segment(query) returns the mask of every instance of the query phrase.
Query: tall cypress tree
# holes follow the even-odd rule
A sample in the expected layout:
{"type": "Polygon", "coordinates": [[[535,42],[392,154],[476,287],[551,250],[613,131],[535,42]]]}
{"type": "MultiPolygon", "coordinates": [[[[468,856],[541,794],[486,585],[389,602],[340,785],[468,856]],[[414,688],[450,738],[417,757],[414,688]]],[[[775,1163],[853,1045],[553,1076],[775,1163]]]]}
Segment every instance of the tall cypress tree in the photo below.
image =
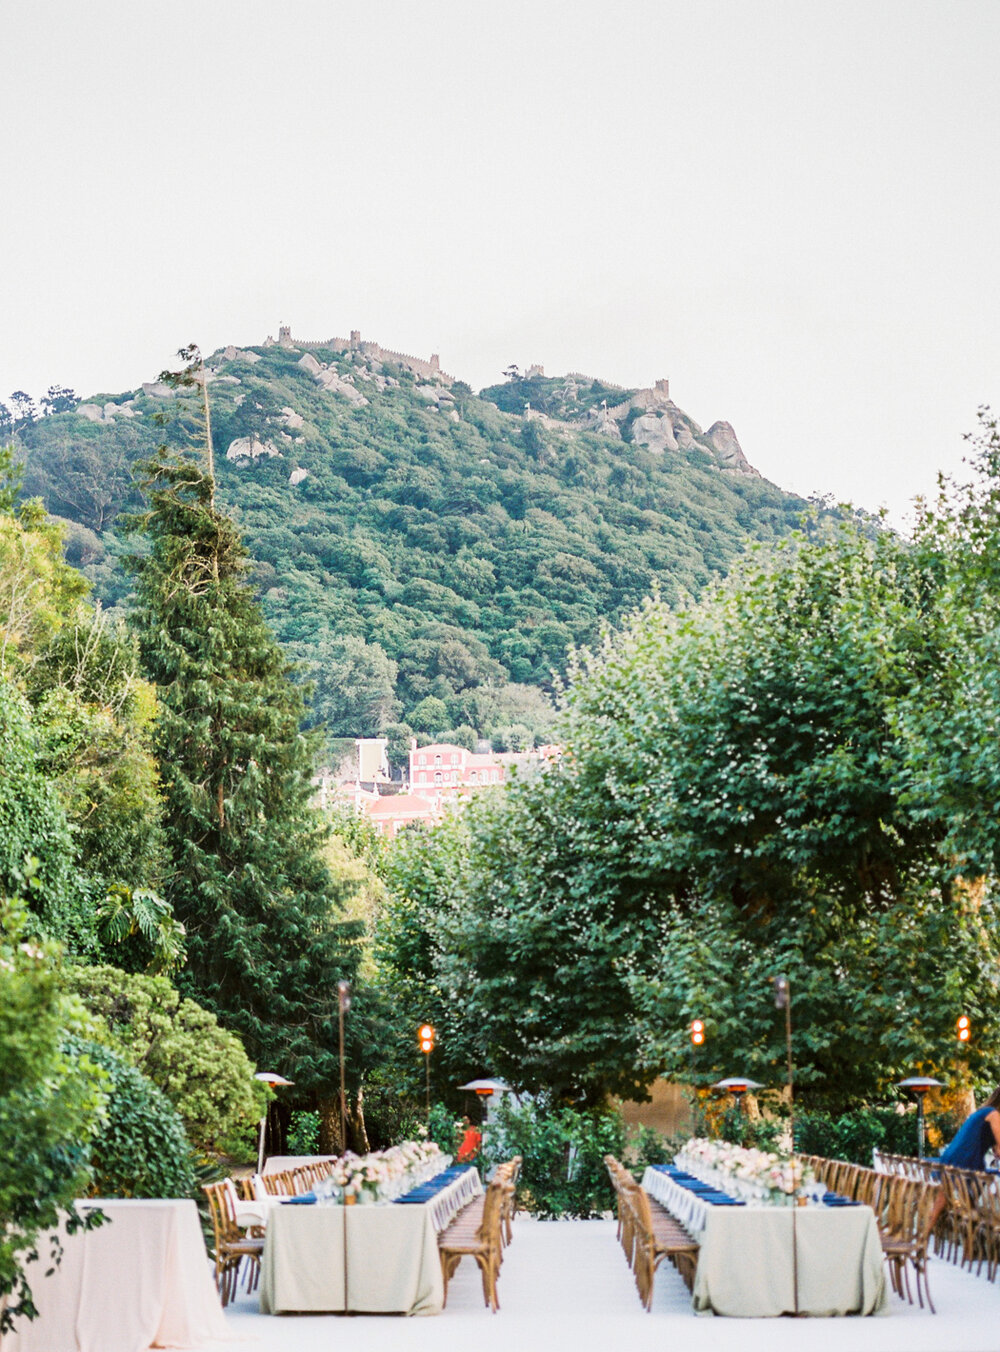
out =
{"type": "MultiPolygon", "coordinates": [[[[156,685],[160,707],[156,744],[166,802],[165,822],[170,868],[164,891],[187,930],[188,962],[177,983],[242,1036],[252,1057],[320,1091],[336,1082],[336,982],[355,973],[361,926],[339,920],[334,908],[332,880],[319,852],[325,832],[309,804],[312,750],[300,730],[303,698],[246,582],[247,554],[235,524],[216,507],[212,457],[196,449],[163,448],[146,467],[147,510],[134,521],[147,538],[150,552],[131,561],[138,578],[133,616],[146,673],[156,685]]],[[[189,349],[196,362],[176,379],[179,386],[195,384],[206,415],[201,422],[207,452],[211,447],[201,359],[189,349]]]]}

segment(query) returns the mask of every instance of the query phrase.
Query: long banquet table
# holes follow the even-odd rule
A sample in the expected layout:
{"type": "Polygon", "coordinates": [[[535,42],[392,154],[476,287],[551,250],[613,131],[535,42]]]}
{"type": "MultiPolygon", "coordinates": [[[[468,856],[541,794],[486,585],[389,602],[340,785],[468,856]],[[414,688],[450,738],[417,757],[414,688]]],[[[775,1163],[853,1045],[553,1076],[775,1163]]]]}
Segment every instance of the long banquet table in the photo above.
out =
{"type": "Polygon", "coordinates": [[[444,1289],[437,1243],[438,1234],[464,1203],[483,1191],[477,1170],[465,1170],[429,1202],[410,1205],[302,1205],[290,1202],[272,1207],[268,1215],[261,1276],[260,1305],[261,1313],[323,1312],[435,1314],[443,1309],[444,1289]]]}
{"type": "Polygon", "coordinates": [[[878,1228],[871,1207],[824,1207],[712,1206],[662,1172],[652,1167],[645,1171],[641,1186],[688,1228],[701,1244],[691,1302],[696,1312],[739,1317],[770,1317],[796,1313],[817,1316],[882,1314],[888,1308],[889,1300],[878,1228]]]}
{"type": "Polygon", "coordinates": [[[29,1279],[39,1315],[34,1321],[19,1320],[13,1333],[3,1336],[1,1352],[142,1352],[151,1347],[196,1348],[229,1335],[211,1275],[196,1205],[192,1200],[95,1199],[76,1203],[79,1210],[101,1208],[108,1220],[98,1228],[69,1235],[62,1228],[63,1259],[52,1275],[47,1278],[48,1241],[43,1239],[39,1261],[30,1266],[29,1279]]]}

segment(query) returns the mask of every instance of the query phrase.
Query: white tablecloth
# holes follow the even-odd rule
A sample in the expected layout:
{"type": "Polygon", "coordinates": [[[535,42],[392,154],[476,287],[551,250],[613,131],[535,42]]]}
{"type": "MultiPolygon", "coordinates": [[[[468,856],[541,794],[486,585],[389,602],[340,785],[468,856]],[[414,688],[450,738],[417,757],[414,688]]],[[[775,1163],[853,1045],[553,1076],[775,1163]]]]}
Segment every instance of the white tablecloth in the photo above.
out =
{"type": "Polygon", "coordinates": [[[711,1206],[658,1170],[646,1169],[642,1186],[682,1223],[701,1243],[692,1300],[695,1311],[740,1317],[767,1317],[796,1312],[818,1316],[883,1313],[889,1306],[879,1234],[871,1207],[773,1207],[748,1205],[744,1207],[711,1206]]]}
{"type": "Polygon", "coordinates": [[[467,1170],[427,1203],[341,1206],[284,1204],[272,1209],[268,1219],[262,1267],[260,1306],[262,1313],[331,1312],[435,1314],[441,1311],[445,1297],[436,1237],[463,1204],[483,1190],[477,1171],[467,1170]]]}
{"type": "Polygon", "coordinates": [[[98,1229],[69,1236],[62,1232],[64,1251],[62,1262],[51,1277],[45,1277],[49,1250],[46,1240],[40,1250],[41,1259],[29,1279],[39,1316],[35,1321],[20,1320],[14,1333],[3,1337],[2,1352],[142,1352],[151,1347],[198,1348],[229,1335],[212,1277],[195,1202],[187,1200],[98,1199],[77,1204],[79,1208],[99,1207],[109,1219],[98,1229]]]}

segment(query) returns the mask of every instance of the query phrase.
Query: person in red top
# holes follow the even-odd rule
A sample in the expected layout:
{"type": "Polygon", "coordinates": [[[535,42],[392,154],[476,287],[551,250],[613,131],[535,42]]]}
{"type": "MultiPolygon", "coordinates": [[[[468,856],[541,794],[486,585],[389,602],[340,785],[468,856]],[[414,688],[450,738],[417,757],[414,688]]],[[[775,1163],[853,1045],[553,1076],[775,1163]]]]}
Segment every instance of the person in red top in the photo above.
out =
{"type": "Polygon", "coordinates": [[[460,1163],[470,1162],[478,1154],[481,1144],[482,1136],[478,1128],[471,1123],[467,1116],[462,1119],[464,1126],[464,1133],[457,1152],[457,1158],[460,1163]]]}

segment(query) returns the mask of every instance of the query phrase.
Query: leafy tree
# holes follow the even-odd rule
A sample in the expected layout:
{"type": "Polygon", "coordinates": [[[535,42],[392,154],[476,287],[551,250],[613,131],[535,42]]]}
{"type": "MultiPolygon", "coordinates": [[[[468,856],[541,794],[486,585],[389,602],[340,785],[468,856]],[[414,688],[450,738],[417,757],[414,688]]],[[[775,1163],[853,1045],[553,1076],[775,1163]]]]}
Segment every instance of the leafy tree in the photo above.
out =
{"type": "Polygon", "coordinates": [[[448,716],[448,710],[443,700],[429,694],[419,702],[412,710],[410,714],[410,720],[413,727],[419,732],[423,732],[433,735],[439,734],[447,726],[448,716]]]}
{"type": "Polygon", "coordinates": [[[14,412],[14,429],[18,431],[31,426],[37,418],[37,411],[34,401],[29,394],[22,390],[12,392],[10,399],[14,412]]]}
{"type": "Polygon", "coordinates": [[[44,509],[38,499],[30,499],[15,507],[20,488],[21,470],[14,464],[12,449],[0,449],[0,677],[12,671],[20,671],[39,647],[77,610],[88,589],[85,580],[63,560],[61,529],[47,521],[44,509]]]}
{"type": "Polygon", "coordinates": [[[80,401],[71,388],[59,385],[51,385],[41,401],[44,416],[74,411],[80,401]]]}
{"type": "Polygon", "coordinates": [[[169,973],[182,965],[185,957],[184,928],[174,917],[168,903],[148,889],[131,889],[122,884],[112,884],[97,910],[98,934],[105,947],[111,950],[123,969],[130,970],[140,967],[153,974],[169,973]],[[128,944],[124,953],[119,946],[128,944]]]}
{"type": "MultiPolygon", "coordinates": [[[[0,899],[0,1214],[4,1217],[0,1248],[0,1332],[8,1331],[19,1317],[31,1318],[36,1313],[24,1266],[45,1247],[43,1236],[50,1231],[52,1256],[58,1256],[57,1226],[62,1215],[71,1229],[81,1223],[70,1209],[73,1199],[85,1192],[90,1182],[89,1146],[100,1124],[105,1079],[91,1058],[70,1058],[62,1048],[66,1032],[74,1026],[75,1012],[62,993],[56,945],[34,938],[23,904],[0,899]]],[[[40,885],[37,875],[28,879],[28,886],[40,885]]]]}
{"type": "Polygon", "coordinates": [[[74,844],[64,807],[39,762],[37,737],[26,701],[8,680],[0,679],[0,896],[29,895],[38,922],[48,936],[65,941],[77,953],[95,952],[94,920],[86,904],[87,888],[76,866],[74,844]],[[29,878],[34,882],[29,894],[26,890],[29,878]]]}
{"type": "Polygon", "coordinates": [[[371,737],[379,735],[398,713],[400,706],[394,695],[397,667],[378,642],[370,644],[358,636],[348,635],[341,638],[327,639],[311,650],[302,668],[313,684],[310,721],[323,724],[330,736],[371,737]]]}
{"type": "Polygon", "coordinates": [[[254,1059],[285,1071],[305,1088],[329,1086],[336,1080],[336,981],[355,972],[358,925],[341,925],[331,907],[330,878],[319,851],[324,827],[309,807],[312,749],[299,733],[303,702],[246,582],[246,553],[234,524],[215,505],[214,477],[190,456],[164,448],[147,469],[148,509],[139,521],[150,551],[133,561],[137,576],[135,625],[147,674],[156,683],[160,705],[156,742],[163,779],[166,844],[170,865],[164,893],[187,932],[188,964],[178,979],[181,987],[241,1035],[254,1059]]]}
{"type": "Polygon", "coordinates": [[[409,723],[390,723],[382,730],[387,740],[386,755],[391,767],[408,767],[411,738],[415,735],[415,731],[409,723]]]}

